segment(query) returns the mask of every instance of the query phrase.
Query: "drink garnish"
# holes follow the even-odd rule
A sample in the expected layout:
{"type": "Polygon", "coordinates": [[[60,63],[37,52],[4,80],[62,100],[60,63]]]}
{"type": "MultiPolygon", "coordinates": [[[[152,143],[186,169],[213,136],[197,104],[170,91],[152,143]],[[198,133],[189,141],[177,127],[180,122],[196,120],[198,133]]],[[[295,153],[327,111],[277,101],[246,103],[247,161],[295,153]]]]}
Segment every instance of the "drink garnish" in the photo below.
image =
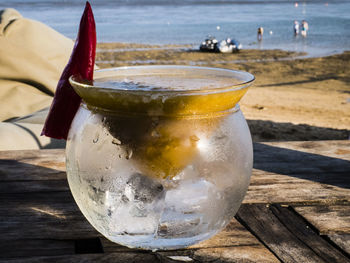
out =
{"type": "Polygon", "coordinates": [[[69,130],[72,122],[81,102],[81,97],[74,91],[69,82],[69,77],[76,74],[85,80],[92,81],[95,61],[96,43],[96,28],[93,13],[89,2],[86,2],[85,9],[81,19],[78,35],[69,61],[64,70],[57,85],[56,92],[43,128],[41,135],[58,139],[67,139],[69,130]]]}

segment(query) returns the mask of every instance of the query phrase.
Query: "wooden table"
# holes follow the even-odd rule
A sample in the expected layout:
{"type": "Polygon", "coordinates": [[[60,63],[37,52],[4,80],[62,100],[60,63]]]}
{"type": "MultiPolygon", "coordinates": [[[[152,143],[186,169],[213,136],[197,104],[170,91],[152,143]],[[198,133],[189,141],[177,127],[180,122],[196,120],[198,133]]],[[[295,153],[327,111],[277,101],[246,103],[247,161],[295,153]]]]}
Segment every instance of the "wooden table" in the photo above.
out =
{"type": "Polygon", "coordinates": [[[0,261],[5,262],[164,262],[333,262],[350,262],[350,141],[320,141],[316,142],[294,142],[254,143],[254,169],[250,187],[243,204],[235,218],[223,231],[211,239],[183,250],[150,252],[127,248],[108,241],[92,228],[79,211],[70,193],[66,179],[64,159],[64,150],[16,151],[0,152],[0,212],[0,261]]]}

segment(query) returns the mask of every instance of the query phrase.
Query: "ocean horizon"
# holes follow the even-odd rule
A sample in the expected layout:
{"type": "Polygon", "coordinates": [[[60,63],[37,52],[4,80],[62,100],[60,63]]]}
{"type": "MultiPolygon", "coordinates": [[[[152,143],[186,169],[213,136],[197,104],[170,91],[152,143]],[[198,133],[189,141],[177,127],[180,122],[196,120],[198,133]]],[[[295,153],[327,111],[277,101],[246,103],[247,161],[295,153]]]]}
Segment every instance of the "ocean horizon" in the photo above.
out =
{"type": "MultiPolygon", "coordinates": [[[[281,49],[291,51],[306,52],[311,56],[322,56],[350,50],[350,1],[338,0],[320,0],[300,1],[278,0],[155,0],[90,0],[95,16],[98,42],[113,42],[151,44],[170,44],[198,46],[209,35],[214,36],[219,40],[227,38],[232,38],[240,41],[245,49],[281,49]],[[299,36],[295,37],[293,33],[293,21],[307,20],[310,29],[306,38],[299,36]],[[257,27],[264,27],[263,41],[257,42],[257,27]]],[[[15,8],[25,17],[43,22],[69,38],[75,39],[77,32],[81,15],[85,4],[85,0],[0,0],[0,9],[9,8],[15,8]]]]}

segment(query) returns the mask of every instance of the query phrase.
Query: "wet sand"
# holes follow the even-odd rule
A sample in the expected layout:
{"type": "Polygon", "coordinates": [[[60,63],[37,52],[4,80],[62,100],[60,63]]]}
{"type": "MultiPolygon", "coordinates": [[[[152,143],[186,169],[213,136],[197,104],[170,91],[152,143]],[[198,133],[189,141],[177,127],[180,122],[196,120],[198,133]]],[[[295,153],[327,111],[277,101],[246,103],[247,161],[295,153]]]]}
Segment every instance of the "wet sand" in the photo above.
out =
{"type": "Polygon", "coordinates": [[[203,53],[190,46],[152,46],[135,44],[111,43],[99,43],[96,58],[97,65],[101,68],[120,66],[164,64],[204,66],[243,70],[247,71],[255,75],[256,81],[239,104],[249,124],[254,141],[308,140],[350,139],[350,52],[319,58],[306,58],[306,54],[275,50],[243,50],[236,54],[203,53]]]}

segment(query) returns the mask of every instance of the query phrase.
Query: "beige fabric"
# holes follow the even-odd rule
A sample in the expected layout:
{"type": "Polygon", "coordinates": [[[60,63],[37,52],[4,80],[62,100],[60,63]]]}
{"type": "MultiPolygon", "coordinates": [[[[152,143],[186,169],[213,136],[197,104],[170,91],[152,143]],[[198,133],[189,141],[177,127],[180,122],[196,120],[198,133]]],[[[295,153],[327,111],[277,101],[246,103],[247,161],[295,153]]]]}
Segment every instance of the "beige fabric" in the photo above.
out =
{"type": "Polygon", "coordinates": [[[15,149],[34,149],[43,148],[52,143],[51,139],[40,136],[40,134],[46,115],[40,119],[40,124],[37,119],[33,124],[33,118],[21,118],[20,123],[13,119],[17,117],[24,116],[47,107],[51,104],[52,98],[58,81],[63,70],[69,59],[73,46],[73,41],[65,37],[51,28],[37,21],[24,18],[14,9],[6,9],[0,12],[0,121],[13,120],[12,122],[0,123],[0,150],[15,149]]]}
{"type": "Polygon", "coordinates": [[[37,149],[60,148],[65,148],[65,140],[58,140],[49,138],[44,136],[40,136],[41,131],[48,112],[48,108],[40,111],[19,119],[13,122],[4,122],[0,123],[0,150],[26,150],[37,149]]]}
{"type": "Polygon", "coordinates": [[[0,99],[1,103],[0,114],[0,121],[32,113],[33,111],[42,109],[45,106],[49,106],[59,78],[65,65],[67,64],[73,45],[73,41],[65,37],[42,23],[21,17],[19,13],[13,9],[7,9],[1,13],[0,36],[0,99]]]}

